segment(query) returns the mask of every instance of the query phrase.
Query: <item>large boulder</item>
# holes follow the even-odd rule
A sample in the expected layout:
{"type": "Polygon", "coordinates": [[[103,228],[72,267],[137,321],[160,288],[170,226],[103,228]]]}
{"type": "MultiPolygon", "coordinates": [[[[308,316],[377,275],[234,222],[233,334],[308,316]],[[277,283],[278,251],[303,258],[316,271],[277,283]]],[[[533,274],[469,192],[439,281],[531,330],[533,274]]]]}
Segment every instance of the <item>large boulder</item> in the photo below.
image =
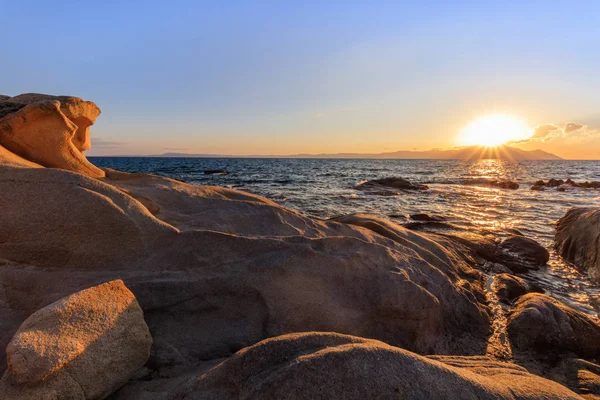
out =
{"type": "Polygon", "coordinates": [[[257,196],[222,188],[200,187],[158,177],[108,174],[103,182],[70,172],[50,169],[0,168],[0,258],[8,260],[0,270],[0,297],[4,318],[0,331],[0,341],[7,341],[21,322],[32,312],[74,291],[112,279],[122,278],[140,302],[154,340],[150,366],[157,370],[176,365],[192,365],[202,360],[225,356],[268,337],[299,331],[334,331],[379,339],[417,352],[475,354],[484,350],[490,326],[482,276],[468,264],[456,248],[438,243],[438,237],[410,231],[388,221],[375,223],[388,228],[389,234],[360,226],[308,218],[257,196]],[[151,202],[159,207],[154,214],[145,206],[151,202]]]}
{"type": "MultiPolygon", "coordinates": [[[[312,333],[286,335],[266,340],[243,350],[206,372],[178,385],[149,388],[146,398],[161,399],[231,399],[250,398],[259,400],[280,399],[422,399],[452,398],[459,399],[580,399],[575,393],[556,383],[530,374],[524,369],[513,364],[494,362],[482,357],[429,359],[410,352],[378,341],[331,333],[312,333]]],[[[115,397],[119,399],[133,398],[128,396],[128,387],[115,397]]],[[[145,390],[141,385],[136,387],[137,396],[145,390]]]]}
{"type": "MultiPolygon", "coordinates": [[[[0,145],[10,152],[31,162],[48,167],[64,169],[76,172],[93,177],[104,177],[103,171],[91,164],[85,157],[82,152],[90,148],[89,126],[93,124],[95,120],[100,113],[100,109],[93,103],[78,98],[66,96],[54,96],[34,94],[27,94],[13,97],[6,100],[0,100],[0,145]]],[[[6,158],[1,153],[0,158],[6,158]]]]}
{"type": "Polygon", "coordinates": [[[596,358],[600,356],[600,325],[590,317],[546,295],[537,293],[531,293],[522,297],[516,302],[515,307],[508,319],[507,330],[512,345],[518,350],[536,352],[540,354],[574,353],[581,357],[596,358]]]}
{"type": "Polygon", "coordinates": [[[119,279],[78,292],[62,299],[34,313],[25,320],[7,347],[7,371],[0,385],[2,399],[42,398],[57,399],[103,399],[124,384],[140,368],[145,364],[149,356],[152,340],[141,310],[134,296],[119,279]]]}
{"type": "Polygon", "coordinates": [[[556,230],[555,241],[555,245],[558,252],[564,259],[587,271],[590,277],[595,280],[600,281],[600,208],[597,207],[593,208],[574,208],[570,210],[558,221],[556,230]]]}

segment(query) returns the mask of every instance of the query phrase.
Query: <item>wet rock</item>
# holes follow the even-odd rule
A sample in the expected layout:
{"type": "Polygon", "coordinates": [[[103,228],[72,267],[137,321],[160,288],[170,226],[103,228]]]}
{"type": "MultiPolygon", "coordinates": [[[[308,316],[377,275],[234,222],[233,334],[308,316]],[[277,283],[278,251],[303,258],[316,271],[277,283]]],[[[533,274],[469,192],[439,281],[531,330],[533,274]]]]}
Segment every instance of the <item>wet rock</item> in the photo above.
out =
{"type": "Polygon", "coordinates": [[[511,304],[516,299],[530,292],[536,292],[543,293],[543,290],[538,286],[525,280],[525,279],[506,273],[502,273],[495,276],[492,285],[492,289],[496,294],[500,301],[506,304],[511,304]]]}
{"type": "Polygon", "coordinates": [[[557,187],[564,184],[566,182],[561,179],[558,180],[553,178],[547,182],[547,186],[552,187],[557,187]]]}
{"type": "Polygon", "coordinates": [[[384,187],[403,190],[409,190],[413,191],[420,190],[427,190],[428,186],[420,184],[416,184],[412,183],[405,179],[398,177],[391,177],[387,178],[372,180],[368,181],[355,186],[356,189],[361,190],[378,190],[384,187]]]}
{"type": "Polygon", "coordinates": [[[595,280],[600,281],[600,208],[572,208],[558,221],[555,236],[555,246],[559,254],[566,260],[587,271],[590,277],[595,280]]]}
{"type": "Polygon", "coordinates": [[[532,293],[522,296],[515,304],[515,308],[509,316],[507,330],[511,344],[517,349],[524,352],[536,352],[540,354],[574,353],[583,358],[594,358],[600,356],[600,325],[588,316],[546,295],[537,293],[532,293]]]}
{"type": "Polygon", "coordinates": [[[435,215],[431,215],[423,213],[417,213],[419,214],[414,214],[410,215],[410,219],[415,220],[413,221],[430,222],[438,222],[447,220],[444,217],[435,215]]]}
{"type": "Polygon", "coordinates": [[[172,391],[171,395],[176,398],[202,398],[237,399],[242,398],[267,399],[306,399],[310,398],[345,399],[391,399],[400,398],[420,400],[441,398],[474,399],[539,399],[550,398],[575,399],[579,397],[568,389],[556,383],[530,374],[523,368],[512,364],[495,362],[483,357],[441,357],[437,359],[429,359],[396,347],[372,340],[330,333],[309,332],[272,338],[245,349],[200,376],[195,376],[172,391]]]}
{"type": "Polygon", "coordinates": [[[509,255],[516,256],[518,260],[539,267],[545,265],[550,258],[550,253],[544,247],[534,240],[523,236],[513,235],[503,240],[498,247],[498,249],[502,255],[509,255]]]}
{"type": "Polygon", "coordinates": [[[216,175],[214,174],[221,175],[225,175],[229,174],[229,172],[225,170],[215,169],[208,169],[203,171],[203,173],[206,175],[216,175]]]}
{"type": "Polygon", "coordinates": [[[518,189],[519,187],[518,183],[508,180],[503,179],[483,178],[478,178],[476,179],[467,179],[463,180],[463,184],[472,185],[481,185],[514,190],[518,189]]]}
{"type": "Polygon", "coordinates": [[[591,182],[587,181],[582,183],[581,184],[580,182],[579,187],[587,188],[591,188],[596,189],[600,188],[600,181],[593,181],[591,182]]]}
{"type": "Polygon", "coordinates": [[[530,190],[537,191],[545,191],[545,185],[543,184],[540,185],[537,183],[531,187],[530,190]]]}
{"type": "Polygon", "coordinates": [[[557,188],[556,190],[560,192],[564,192],[567,190],[563,187],[557,187],[557,188]]]}
{"type": "Polygon", "coordinates": [[[99,285],[68,296],[34,313],[24,321],[6,348],[8,369],[0,384],[0,392],[2,399],[42,398],[73,399],[103,399],[123,385],[148,360],[152,340],[141,310],[134,296],[121,281],[117,280],[99,285]]]}

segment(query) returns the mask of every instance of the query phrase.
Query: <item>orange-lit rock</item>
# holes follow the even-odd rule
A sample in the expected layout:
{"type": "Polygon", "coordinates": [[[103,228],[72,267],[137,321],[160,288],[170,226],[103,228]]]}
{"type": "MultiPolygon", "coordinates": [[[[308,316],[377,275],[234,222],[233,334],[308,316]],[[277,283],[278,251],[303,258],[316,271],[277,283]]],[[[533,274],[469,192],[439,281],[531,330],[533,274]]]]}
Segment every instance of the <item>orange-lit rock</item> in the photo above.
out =
{"type": "Polygon", "coordinates": [[[34,313],[25,320],[7,347],[7,358],[8,370],[0,386],[0,393],[3,399],[15,398],[98,399],[104,398],[124,384],[148,359],[152,340],[141,310],[134,296],[120,280],[114,280],[76,293],[57,301],[34,313]],[[48,397],[48,390],[53,395],[48,397]]]}
{"type": "Polygon", "coordinates": [[[54,100],[45,100],[29,104],[11,113],[5,115],[0,120],[0,144],[13,153],[23,158],[46,167],[65,169],[92,177],[104,177],[104,172],[90,163],[76,146],[73,140],[78,129],[77,125],[67,118],[61,110],[61,102],[54,100]]]}

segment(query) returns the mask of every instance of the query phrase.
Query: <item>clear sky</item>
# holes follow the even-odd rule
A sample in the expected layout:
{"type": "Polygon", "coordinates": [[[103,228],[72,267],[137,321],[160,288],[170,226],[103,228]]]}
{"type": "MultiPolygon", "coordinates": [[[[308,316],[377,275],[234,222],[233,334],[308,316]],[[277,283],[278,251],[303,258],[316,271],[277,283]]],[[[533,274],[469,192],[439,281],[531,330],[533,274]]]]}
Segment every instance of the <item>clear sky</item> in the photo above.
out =
{"type": "Polygon", "coordinates": [[[0,93],[11,95],[27,92],[74,95],[96,102],[103,111],[92,131],[92,154],[156,154],[167,152],[242,154],[279,154],[333,152],[381,152],[458,146],[460,129],[473,119],[491,113],[507,114],[523,120],[532,129],[537,126],[546,133],[519,145],[525,148],[540,148],[568,158],[600,159],[600,3],[596,1],[362,1],[243,1],[28,1],[0,0],[1,53],[0,68],[0,93]]]}

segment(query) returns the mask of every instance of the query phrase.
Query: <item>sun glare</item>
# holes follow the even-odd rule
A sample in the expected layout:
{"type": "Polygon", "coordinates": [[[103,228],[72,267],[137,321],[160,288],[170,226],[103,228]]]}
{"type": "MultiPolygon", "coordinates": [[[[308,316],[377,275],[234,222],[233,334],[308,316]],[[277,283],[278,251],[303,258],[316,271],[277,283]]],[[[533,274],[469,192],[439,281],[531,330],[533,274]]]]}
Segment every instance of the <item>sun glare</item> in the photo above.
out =
{"type": "Polygon", "coordinates": [[[501,145],[511,141],[527,138],[531,133],[525,122],[516,117],[504,114],[493,114],[479,117],[471,121],[461,130],[460,137],[461,144],[466,145],[478,145],[491,147],[501,145]]]}

